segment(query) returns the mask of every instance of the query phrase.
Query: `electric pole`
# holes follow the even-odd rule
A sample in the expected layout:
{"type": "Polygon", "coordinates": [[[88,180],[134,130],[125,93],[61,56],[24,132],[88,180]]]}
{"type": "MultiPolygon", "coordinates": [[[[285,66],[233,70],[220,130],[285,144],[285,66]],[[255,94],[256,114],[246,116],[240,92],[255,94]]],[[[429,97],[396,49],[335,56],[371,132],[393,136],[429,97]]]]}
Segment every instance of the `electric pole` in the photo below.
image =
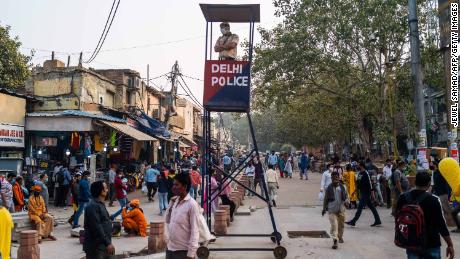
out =
{"type": "Polygon", "coordinates": [[[410,35],[411,66],[412,78],[414,86],[414,104],[417,118],[419,123],[418,127],[419,131],[419,137],[420,137],[418,145],[419,148],[426,148],[426,125],[425,112],[424,101],[423,84],[421,63],[420,52],[420,42],[418,26],[417,9],[417,5],[416,0],[408,0],[409,13],[408,20],[409,23],[410,35]]]}
{"type": "Polygon", "coordinates": [[[176,115],[176,105],[177,85],[177,79],[180,73],[179,68],[178,61],[176,61],[172,68],[171,73],[170,71],[171,88],[170,93],[166,95],[167,99],[167,103],[168,107],[165,116],[165,126],[168,131],[169,128],[170,118],[175,115],[176,115]]]}

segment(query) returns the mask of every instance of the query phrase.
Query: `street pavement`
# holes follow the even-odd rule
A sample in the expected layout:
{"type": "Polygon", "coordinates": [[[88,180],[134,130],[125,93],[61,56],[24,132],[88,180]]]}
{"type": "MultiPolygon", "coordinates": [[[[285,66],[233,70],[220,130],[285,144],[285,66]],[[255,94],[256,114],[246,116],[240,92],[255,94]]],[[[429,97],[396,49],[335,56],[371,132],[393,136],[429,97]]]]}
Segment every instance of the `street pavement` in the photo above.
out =
{"type": "MultiPolygon", "coordinates": [[[[312,173],[308,180],[299,180],[297,173],[292,179],[281,179],[278,200],[278,207],[273,209],[275,220],[278,230],[283,236],[281,243],[288,251],[288,258],[292,259],[311,258],[341,258],[345,259],[374,258],[382,259],[387,258],[405,258],[405,251],[393,245],[394,231],[394,221],[390,214],[390,210],[383,208],[377,208],[384,224],[380,227],[373,228],[369,226],[373,221],[372,213],[366,208],[355,228],[346,226],[344,236],[345,244],[339,244],[339,250],[331,250],[332,242],[331,238],[310,238],[306,237],[292,238],[287,237],[287,231],[324,231],[329,232],[329,221],[327,215],[321,216],[322,205],[317,199],[320,182],[320,174],[312,173]]],[[[266,204],[254,197],[244,199],[244,207],[257,206],[258,209],[249,216],[236,216],[234,221],[229,228],[229,233],[237,234],[267,234],[272,233],[273,229],[266,204]]],[[[55,231],[58,241],[44,241],[40,246],[41,258],[84,258],[78,238],[70,238],[70,226],[66,223],[58,226],[55,231]]],[[[213,248],[242,248],[251,247],[274,248],[274,245],[268,237],[221,237],[208,247],[213,248]]],[[[119,255],[129,252],[133,253],[138,252],[147,246],[147,238],[135,237],[127,237],[123,235],[112,240],[119,255]]],[[[273,253],[269,252],[237,251],[239,252],[211,252],[210,258],[241,259],[246,258],[257,259],[274,258],[273,253]]],[[[140,200],[148,221],[161,219],[157,201],[148,204],[145,197],[140,200]]],[[[71,215],[71,210],[58,209],[51,212],[62,222],[71,215]]],[[[460,234],[453,234],[452,238],[456,252],[460,254],[460,234]]],[[[164,258],[164,254],[141,256],[134,258],[164,258]]],[[[347,220],[353,217],[355,210],[348,210],[346,214],[347,220]]],[[[138,192],[130,195],[131,198],[140,197],[142,193],[138,192]]],[[[119,207],[108,208],[112,214],[119,207]]],[[[13,258],[16,258],[16,247],[13,251],[13,258]]],[[[445,247],[443,243],[442,251],[444,255],[445,247]]],[[[79,222],[84,222],[82,217],[79,222]]]]}

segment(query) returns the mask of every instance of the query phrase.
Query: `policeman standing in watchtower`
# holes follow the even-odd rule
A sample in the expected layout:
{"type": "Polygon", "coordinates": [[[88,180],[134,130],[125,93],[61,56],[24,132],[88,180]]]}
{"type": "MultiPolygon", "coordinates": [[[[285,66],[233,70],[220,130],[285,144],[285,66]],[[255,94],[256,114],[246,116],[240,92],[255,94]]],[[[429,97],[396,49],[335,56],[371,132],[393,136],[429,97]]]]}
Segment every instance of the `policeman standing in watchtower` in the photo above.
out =
{"type": "Polygon", "coordinates": [[[219,60],[235,60],[237,55],[237,48],[239,41],[239,37],[237,34],[233,34],[230,30],[230,26],[228,22],[222,22],[220,25],[220,30],[223,35],[218,38],[214,47],[215,52],[219,52],[219,60]]]}

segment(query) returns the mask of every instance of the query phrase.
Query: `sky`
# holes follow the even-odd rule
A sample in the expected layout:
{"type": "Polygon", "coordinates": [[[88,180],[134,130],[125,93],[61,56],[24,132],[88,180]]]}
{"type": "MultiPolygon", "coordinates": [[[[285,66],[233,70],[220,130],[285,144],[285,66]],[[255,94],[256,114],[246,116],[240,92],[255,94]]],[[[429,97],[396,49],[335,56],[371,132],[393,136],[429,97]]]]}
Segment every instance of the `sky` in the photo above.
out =
{"type": "MultiPolygon", "coordinates": [[[[175,61],[178,61],[182,74],[199,79],[203,79],[204,65],[205,21],[198,3],[253,4],[261,4],[261,24],[255,25],[271,29],[280,19],[274,16],[275,8],[271,0],[222,1],[168,0],[121,0],[114,22],[100,53],[92,63],[83,66],[103,69],[120,68],[127,68],[139,71],[143,78],[147,77],[147,63],[150,67],[150,78],[154,78],[170,71],[175,61]]],[[[30,56],[31,49],[36,50],[32,63],[41,65],[45,59],[50,59],[52,49],[57,59],[67,62],[67,56],[71,55],[71,65],[78,65],[78,52],[83,52],[83,60],[87,60],[96,46],[112,5],[113,0],[0,0],[0,24],[11,26],[10,36],[18,36],[22,43],[21,52],[30,56]]],[[[203,82],[195,79],[184,78],[198,100],[202,103],[203,82]]],[[[240,35],[240,42],[247,39],[249,24],[233,24],[232,31],[240,35]]],[[[156,87],[162,87],[167,91],[170,87],[165,76],[153,80],[156,87]]],[[[218,23],[213,26],[213,35],[220,35],[218,23]]],[[[260,42],[260,37],[256,31],[255,42],[260,42]]],[[[185,93],[180,89],[178,93],[185,93]]]]}

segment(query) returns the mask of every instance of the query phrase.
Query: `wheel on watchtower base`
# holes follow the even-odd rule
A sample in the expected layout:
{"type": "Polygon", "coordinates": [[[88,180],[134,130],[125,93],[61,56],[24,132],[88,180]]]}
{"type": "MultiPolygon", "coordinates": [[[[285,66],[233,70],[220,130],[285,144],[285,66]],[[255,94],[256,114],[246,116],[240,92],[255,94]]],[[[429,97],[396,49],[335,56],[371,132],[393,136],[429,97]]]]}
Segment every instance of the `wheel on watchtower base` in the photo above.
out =
{"type": "Polygon", "coordinates": [[[276,243],[277,238],[280,242],[282,238],[282,237],[281,233],[277,232],[273,232],[271,237],[270,237],[272,242],[275,243],[276,243]]]}
{"type": "Polygon", "coordinates": [[[285,248],[282,246],[277,246],[274,250],[274,255],[276,259],[283,259],[287,256],[287,252],[286,248],[285,248]]]}
{"type": "Polygon", "coordinates": [[[204,246],[202,246],[198,248],[196,254],[199,259],[206,259],[208,258],[210,253],[208,248],[204,246]]]}

